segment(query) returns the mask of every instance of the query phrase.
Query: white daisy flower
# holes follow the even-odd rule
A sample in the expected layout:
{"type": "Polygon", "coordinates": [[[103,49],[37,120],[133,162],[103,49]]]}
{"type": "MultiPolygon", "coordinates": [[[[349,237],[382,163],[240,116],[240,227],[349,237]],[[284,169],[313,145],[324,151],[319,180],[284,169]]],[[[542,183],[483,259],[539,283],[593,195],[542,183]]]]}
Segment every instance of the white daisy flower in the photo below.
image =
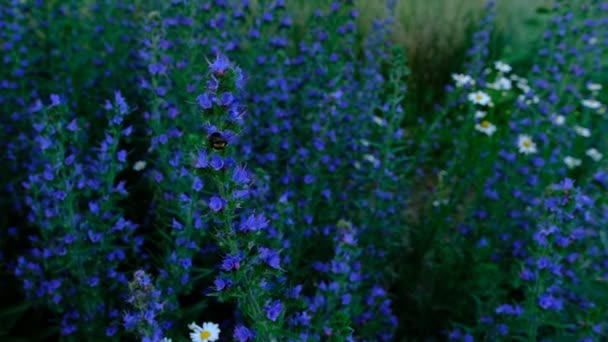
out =
{"type": "Polygon", "coordinates": [[[446,205],[450,202],[449,201],[448,199],[441,199],[439,200],[434,200],[432,203],[432,204],[434,207],[438,207],[442,205],[446,205]]]}
{"type": "Polygon", "coordinates": [[[493,85],[493,89],[502,90],[511,90],[512,88],[512,81],[504,77],[502,77],[498,79],[491,85],[493,85]]]}
{"type": "Polygon", "coordinates": [[[593,92],[594,92],[598,91],[602,89],[602,85],[597,83],[588,83],[587,85],[587,89],[593,92]]]}
{"type": "Polygon", "coordinates": [[[517,85],[520,90],[524,93],[528,93],[531,89],[527,84],[519,83],[517,85]]]}
{"type": "Polygon", "coordinates": [[[190,337],[193,342],[209,342],[218,341],[220,332],[219,325],[211,322],[205,322],[202,327],[193,322],[187,326],[189,329],[194,330],[190,333],[190,337]]]}
{"type": "Polygon", "coordinates": [[[494,134],[496,130],[496,126],[486,120],[485,120],[475,125],[475,129],[489,136],[493,135],[494,134]]]}
{"type": "Polygon", "coordinates": [[[496,63],[495,61],[495,68],[499,71],[505,73],[507,73],[511,71],[512,70],[511,66],[501,61],[497,61],[496,63]]]}
{"type": "Polygon", "coordinates": [[[598,151],[598,150],[594,148],[591,148],[586,151],[586,155],[588,156],[596,162],[602,159],[603,155],[603,154],[598,151]]]}
{"type": "Polygon", "coordinates": [[[533,154],[537,152],[536,145],[532,140],[530,136],[523,134],[518,136],[518,140],[517,142],[518,148],[520,153],[525,154],[533,154]]]}
{"type": "Polygon", "coordinates": [[[480,91],[475,92],[471,93],[468,96],[469,101],[473,102],[474,104],[478,104],[484,106],[490,105],[491,103],[491,99],[489,95],[484,92],[480,91]]]}
{"type": "Polygon", "coordinates": [[[360,139],[360,141],[361,145],[365,147],[369,147],[370,146],[370,142],[368,140],[364,139],[360,139]]]}
{"type": "Polygon", "coordinates": [[[511,90],[512,88],[512,81],[504,77],[503,77],[499,79],[499,84],[501,84],[501,88],[504,90],[511,90]]]}
{"type": "Polygon", "coordinates": [[[364,160],[369,162],[376,167],[380,165],[380,161],[374,156],[370,154],[365,154],[363,157],[364,160]]]}
{"type": "Polygon", "coordinates": [[[587,128],[580,126],[575,126],[574,129],[576,133],[577,134],[583,137],[587,137],[586,138],[591,136],[591,131],[587,128]]]}
{"type": "Polygon", "coordinates": [[[480,119],[484,118],[487,114],[487,112],[483,111],[476,111],[474,115],[475,119],[480,119]]]}
{"type": "Polygon", "coordinates": [[[386,120],[382,118],[377,116],[373,116],[372,121],[378,125],[383,127],[387,125],[387,124],[386,120]]]}
{"type": "Polygon", "coordinates": [[[136,171],[141,171],[146,168],[147,163],[145,161],[139,160],[141,161],[137,161],[133,166],[133,169],[136,171]]]}
{"type": "Polygon", "coordinates": [[[462,74],[453,74],[452,77],[455,81],[457,87],[461,87],[471,84],[469,85],[473,85],[476,83],[475,82],[471,76],[462,74]]]}
{"type": "Polygon", "coordinates": [[[570,156],[566,156],[563,160],[566,165],[569,169],[572,169],[577,167],[581,165],[582,161],[581,160],[570,156]]]}
{"type": "Polygon", "coordinates": [[[589,44],[591,45],[595,45],[597,42],[597,38],[595,37],[591,37],[588,41],[589,44]]]}
{"type": "Polygon", "coordinates": [[[521,103],[525,103],[527,101],[525,95],[521,94],[519,96],[518,94],[517,101],[517,102],[521,103]]]}
{"type": "Polygon", "coordinates": [[[559,126],[560,126],[564,125],[565,121],[565,117],[562,115],[553,114],[551,117],[552,122],[556,125],[559,126]]]}
{"type": "Polygon", "coordinates": [[[597,109],[601,107],[602,105],[600,102],[594,99],[586,99],[582,101],[582,105],[585,107],[592,109],[597,109]]]}

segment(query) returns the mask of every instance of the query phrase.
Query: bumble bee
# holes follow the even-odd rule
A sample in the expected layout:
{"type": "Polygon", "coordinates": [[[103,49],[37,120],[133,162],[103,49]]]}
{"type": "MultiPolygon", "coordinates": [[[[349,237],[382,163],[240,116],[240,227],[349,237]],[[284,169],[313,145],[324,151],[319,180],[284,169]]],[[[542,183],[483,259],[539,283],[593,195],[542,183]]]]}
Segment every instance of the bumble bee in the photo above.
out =
{"type": "Polygon", "coordinates": [[[228,142],[226,138],[220,133],[219,132],[215,132],[210,135],[209,134],[208,140],[212,148],[213,148],[217,150],[223,150],[226,146],[228,142]]]}

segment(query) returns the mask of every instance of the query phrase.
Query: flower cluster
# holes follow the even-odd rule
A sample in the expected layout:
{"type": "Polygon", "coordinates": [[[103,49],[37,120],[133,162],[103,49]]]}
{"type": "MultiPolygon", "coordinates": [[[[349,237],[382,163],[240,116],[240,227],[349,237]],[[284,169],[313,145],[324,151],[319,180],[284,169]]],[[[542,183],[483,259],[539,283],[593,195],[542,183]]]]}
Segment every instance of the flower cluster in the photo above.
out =
{"type": "Polygon", "coordinates": [[[221,271],[214,281],[216,293],[222,302],[235,300],[238,304],[238,310],[251,319],[250,323],[255,327],[256,335],[263,339],[275,336],[279,324],[274,324],[282,310],[281,301],[273,301],[268,290],[278,281],[277,275],[281,268],[281,259],[278,251],[263,245],[263,239],[268,223],[263,215],[244,210],[246,201],[250,196],[250,187],[252,183],[252,174],[243,166],[238,164],[230,155],[238,141],[238,130],[244,114],[244,109],[236,98],[235,93],[243,88],[243,76],[240,68],[234,66],[224,55],[218,55],[209,65],[210,72],[206,91],[197,97],[196,101],[205,123],[202,128],[204,134],[203,141],[194,143],[192,164],[195,174],[211,181],[210,192],[207,203],[210,220],[210,228],[220,250],[225,255],[219,266],[221,271]],[[265,307],[265,316],[258,308],[265,307]]]}
{"type": "Polygon", "coordinates": [[[402,20],[408,21],[410,2],[360,0],[305,2],[279,0],[239,1],[8,0],[0,2],[0,149],[5,161],[0,184],[0,253],[2,297],[0,340],[117,340],[218,342],[235,341],[547,340],[601,341],[608,336],[608,210],[606,57],[608,6],[605,0],[555,1],[552,7],[540,7],[507,20],[529,20],[537,25],[498,25],[507,13],[496,0],[488,0],[459,25],[474,32],[469,46],[450,51],[448,73],[433,71],[447,86],[415,81],[429,78],[412,43],[423,36],[405,40],[408,47],[399,46],[402,20]],[[47,329],[27,329],[34,323],[47,329]]]}
{"type": "Polygon", "coordinates": [[[161,292],[155,288],[152,278],[142,270],[139,270],[134,273],[132,281],[128,283],[129,291],[129,295],[127,302],[135,308],[135,312],[126,312],[123,316],[123,325],[127,331],[132,331],[137,333],[142,339],[142,341],[157,341],[161,339],[163,335],[162,329],[158,319],[163,310],[165,305],[161,298],[162,296],[161,292]]]}
{"type": "Polygon", "coordinates": [[[533,234],[533,248],[531,254],[524,262],[519,274],[526,292],[526,301],[518,304],[503,304],[496,308],[495,312],[498,323],[496,333],[503,336],[521,334],[525,335],[532,339],[545,338],[552,336],[575,336],[579,339],[597,339],[602,332],[602,322],[598,320],[598,308],[593,293],[577,289],[582,283],[601,275],[599,270],[586,267],[595,254],[592,240],[598,236],[593,217],[593,200],[574,187],[573,179],[566,179],[549,188],[540,209],[544,214],[533,234]]]}
{"type": "MultiPolygon", "coordinates": [[[[32,247],[20,257],[14,271],[16,276],[20,278],[27,293],[31,298],[48,305],[55,311],[62,314],[62,335],[72,335],[81,324],[95,320],[103,327],[107,328],[107,336],[116,335],[119,312],[112,302],[106,300],[107,294],[119,290],[128,281],[122,269],[128,257],[141,251],[142,239],[135,235],[137,225],[126,218],[117,203],[128,195],[124,181],[117,181],[118,174],[126,168],[126,151],[121,148],[121,139],[128,138],[132,131],[130,127],[122,128],[121,124],[130,110],[120,92],[116,92],[112,102],[108,101],[106,107],[110,121],[104,139],[95,150],[82,149],[86,144],[86,137],[81,123],[76,118],[70,118],[69,108],[60,96],[52,95],[48,106],[41,105],[36,114],[45,118],[39,123],[34,123],[34,129],[39,132],[32,154],[40,156],[33,172],[22,185],[27,194],[25,201],[30,211],[27,221],[41,227],[41,232],[29,236],[32,247]],[[86,286],[90,291],[79,291],[80,286],[86,286]]],[[[115,302],[120,298],[112,297],[115,302]]]]}

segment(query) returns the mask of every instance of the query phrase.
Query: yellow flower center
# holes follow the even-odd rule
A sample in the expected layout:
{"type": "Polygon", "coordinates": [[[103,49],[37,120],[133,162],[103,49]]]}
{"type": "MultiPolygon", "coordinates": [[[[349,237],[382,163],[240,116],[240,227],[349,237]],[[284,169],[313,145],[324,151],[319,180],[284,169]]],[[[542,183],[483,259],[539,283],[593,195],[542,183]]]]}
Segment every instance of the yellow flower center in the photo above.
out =
{"type": "Polygon", "coordinates": [[[523,146],[527,148],[531,147],[532,143],[530,140],[524,140],[523,142],[523,146]]]}
{"type": "Polygon", "coordinates": [[[488,128],[490,125],[490,124],[487,120],[483,120],[485,121],[482,121],[480,125],[484,128],[488,128]]]}
{"type": "Polygon", "coordinates": [[[483,99],[483,96],[480,94],[476,94],[476,99],[479,101],[483,99]]]}
{"type": "Polygon", "coordinates": [[[210,336],[211,338],[211,333],[209,331],[205,330],[204,330],[199,334],[200,338],[204,340],[209,338],[210,336]]]}

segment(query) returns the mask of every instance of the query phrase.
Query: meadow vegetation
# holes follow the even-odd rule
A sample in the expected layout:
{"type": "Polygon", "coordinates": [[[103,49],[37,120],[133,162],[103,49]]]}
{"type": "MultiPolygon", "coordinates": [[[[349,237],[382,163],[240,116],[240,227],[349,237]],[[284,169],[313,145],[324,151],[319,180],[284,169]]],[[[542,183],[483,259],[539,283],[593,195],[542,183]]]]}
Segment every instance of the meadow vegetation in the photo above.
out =
{"type": "Polygon", "coordinates": [[[606,85],[608,81],[608,2],[601,0],[318,0],[154,0],[9,0],[0,2],[0,152],[3,156],[0,186],[0,341],[338,341],[601,341],[608,338],[608,123],[606,85]]]}

